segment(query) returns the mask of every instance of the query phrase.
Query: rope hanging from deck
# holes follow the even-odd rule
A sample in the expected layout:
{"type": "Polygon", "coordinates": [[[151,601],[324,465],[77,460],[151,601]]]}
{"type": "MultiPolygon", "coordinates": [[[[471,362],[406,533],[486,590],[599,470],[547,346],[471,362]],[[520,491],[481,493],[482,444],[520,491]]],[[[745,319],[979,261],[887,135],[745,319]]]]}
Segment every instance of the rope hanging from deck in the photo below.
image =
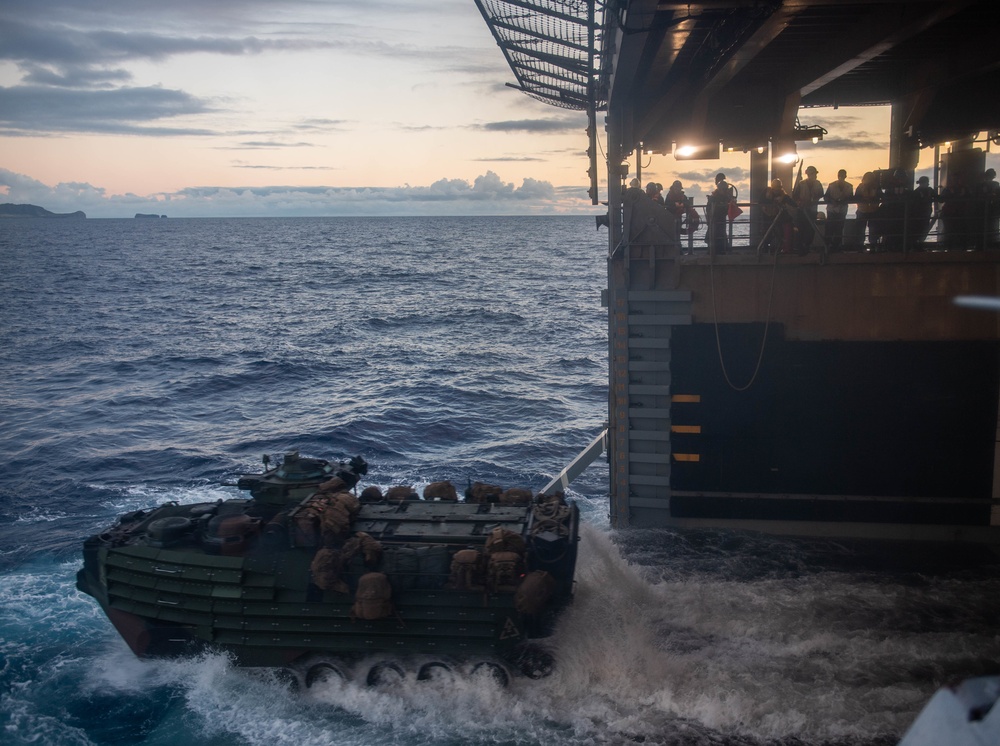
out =
{"type": "MultiPolygon", "coordinates": [[[[779,251],[775,250],[772,259],[772,271],[769,292],[768,305],[763,336],[755,369],[749,381],[744,386],[737,386],[732,382],[726,367],[719,330],[719,326],[715,287],[715,277],[714,273],[715,261],[714,253],[710,254],[709,260],[711,293],[713,313],[713,320],[718,357],[722,373],[726,382],[734,391],[741,392],[750,389],[757,379],[761,368],[768,335],[771,318],[776,274],[777,260],[779,251]]],[[[777,222],[777,215],[762,239],[758,248],[758,253],[777,222]]]]}

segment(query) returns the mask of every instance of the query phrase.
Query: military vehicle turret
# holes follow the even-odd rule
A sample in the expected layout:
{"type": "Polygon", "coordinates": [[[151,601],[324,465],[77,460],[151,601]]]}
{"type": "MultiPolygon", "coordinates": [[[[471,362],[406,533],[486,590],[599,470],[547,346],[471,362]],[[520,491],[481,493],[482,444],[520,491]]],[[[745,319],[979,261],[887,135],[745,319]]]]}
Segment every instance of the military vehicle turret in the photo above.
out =
{"type": "Polygon", "coordinates": [[[554,660],[538,640],[550,635],[556,618],[572,599],[579,526],[579,511],[559,493],[548,495],[478,483],[469,485],[463,500],[449,481],[429,484],[421,497],[409,486],[356,491],[368,467],[361,457],[334,464],[291,452],[274,467],[265,456],[263,473],[241,476],[236,486],[251,493],[249,498],[194,504],[171,503],[122,515],[112,527],[84,541],[84,567],[78,572],[77,587],[94,598],[136,655],[143,657],[178,656],[207,648],[228,652],[239,665],[287,668],[307,687],[328,676],[359,677],[371,685],[412,674],[421,679],[486,672],[505,685],[513,673],[537,678],[549,674],[554,660]]]}

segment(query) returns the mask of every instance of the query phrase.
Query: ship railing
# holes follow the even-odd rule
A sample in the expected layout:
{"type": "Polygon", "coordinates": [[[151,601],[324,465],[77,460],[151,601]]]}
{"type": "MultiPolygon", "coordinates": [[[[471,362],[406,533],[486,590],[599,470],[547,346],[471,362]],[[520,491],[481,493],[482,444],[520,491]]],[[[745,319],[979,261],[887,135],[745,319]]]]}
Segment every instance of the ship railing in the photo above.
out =
{"type": "MultiPolygon", "coordinates": [[[[798,225],[800,231],[804,229],[813,233],[805,248],[798,246],[791,248],[799,253],[819,253],[824,255],[840,251],[873,253],[890,252],[999,250],[1000,246],[1000,203],[989,202],[980,197],[934,202],[930,211],[914,201],[884,202],[868,221],[863,235],[855,201],[851,201],[839,240],[828,228],[824,203],[819,204],[816,221],[809,224],[790,216],[798,225]]],[[[761,241],[771,226],[772,218],[764,214],[759,202],[737,202],[743,213],[734,220],[724,222],[725,242],[710,243],[712,225],[707,218],[707,203],[695,203],[691,205],[701,219],[700,226],[691,232],[679,226],[677,238],[682,254],[696,257],[723,253],[764,255],[781,241],[761,241]]]]}

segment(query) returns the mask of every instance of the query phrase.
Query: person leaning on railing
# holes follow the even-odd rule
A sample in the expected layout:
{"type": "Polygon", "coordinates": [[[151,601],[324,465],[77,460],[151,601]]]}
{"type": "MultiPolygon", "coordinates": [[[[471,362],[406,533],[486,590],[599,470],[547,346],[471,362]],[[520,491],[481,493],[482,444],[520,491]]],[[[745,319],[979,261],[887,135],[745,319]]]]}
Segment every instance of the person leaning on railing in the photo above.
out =
{"type": "Polygon", "coordinates": [[[939,214],[942,226],[942,234],[943,244],[946,249],[966,249],[970,238],[969,223],[969,216],[971,204],[972,192],[967,185],[963,174],[957,172],[952,179],[950,184],[942,190],[941,198],[943,203],[939,214]]]}
{"type": "Polygon", "coordinates": [[[792,253],[793,225],[791,211],[795,209],[793,201],[785,191],[780,179],[774,178],[764,192],[760,201],[761,210],[768,222],[766,252],[792,253]]]}
{"type": "Polygon", "coordinates": [[[671,185],[664,198],[664,203],[667,210],[674,216],[676,228],[675,235],[678,242],[680,241],[681,228],[681,224],[689,208],[689,200],[684,191],[683,185],[679,180],[675,180],[671,185]]]}
{"type": "Polygon", "coordinates": [[[989,248],[1000,240],[1000,185],[996,180],[996,171],[991,168],[985,171],[982,182],[977,191],[982,203],[983,219],[980,228],[984,233],[985,248],[989,248]]]}
{"type": "Polygon", "coordinates": [[[914,189],[911,196],[911,213],[910,217],[912,240],[916,245],[925,241],[929,233],[933,219],[934,204],[938,198],[935,191],[929,184],[929,177],[922,176],[917,179],[917,185],[914,189]]]}

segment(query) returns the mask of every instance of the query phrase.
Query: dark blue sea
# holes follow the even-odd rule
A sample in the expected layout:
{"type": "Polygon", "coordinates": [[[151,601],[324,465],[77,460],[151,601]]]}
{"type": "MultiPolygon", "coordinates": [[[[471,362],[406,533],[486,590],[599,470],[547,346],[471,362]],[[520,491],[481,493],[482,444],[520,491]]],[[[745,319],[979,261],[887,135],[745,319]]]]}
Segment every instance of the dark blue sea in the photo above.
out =
{"type": "Polygon", "coordinates": [[[557,670],[548,680],[517,680],[506,690],[460,682],[443,694],[409,680],[390,692],[348,682],[297,693],[269,673],[236,668],[221,654],[169,661],[137,661],[90,598],[74,590],[83,539],[129,511],[170,501],[201,502],[242,495],[223,483],[260,467],[261,455],[292,451],[328,459],[361,455],[372,465],[366,483],[384,486],[470,479],[538,489],[601,431],[606,414],[607,336],[600,292],[605,283],[606,234],[588,217],[0,221],[0,740],[3,744],[210,744],[214,746],[344,744],[684,744],[857,746],[894,743],[937,687],[955,679],[1000,671],[1000,562],[983,552],[769,538],[727,531],[611,531],[608,524],[607,465],[599,460],[569,491],[586,519],[575,604],[556,630],[557,670]]]}

